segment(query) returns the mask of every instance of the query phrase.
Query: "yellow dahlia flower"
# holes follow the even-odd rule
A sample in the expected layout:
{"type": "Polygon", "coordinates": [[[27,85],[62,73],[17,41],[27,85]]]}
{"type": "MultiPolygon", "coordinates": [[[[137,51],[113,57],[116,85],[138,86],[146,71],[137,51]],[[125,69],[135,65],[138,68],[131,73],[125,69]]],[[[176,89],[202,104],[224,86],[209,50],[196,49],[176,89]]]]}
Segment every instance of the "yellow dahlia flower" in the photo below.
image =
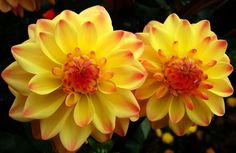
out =
{"type": "MultiPolygon", "coordinates": [[[[43,1],[47,1],[45,0],[0,0],[0,11],[5,12],[9,12],[11,9],[16,16],[21,16],[21,18],[24,14],[24,9],[26,9],[28,11],[35,11],[40,7],[40,3],[45,2],[43,1]]],[[[55,2],[55,0],[48,0],[51,4],[54,4],[55,2]]]]}
{"type": "Polygon", "coordinates": [[[146,77],[145,70],[137,59],[143,53],[143,43],[134,34],[120,30],[113,31],[111,20],[108,14],[104,8],[99,6],[95,6],[85,10],[79,14],[66,10],[57,16],[53,20],[39,19],[36,24],[30,25],[28,31],[29,35],[29,39],[21,44],[12,47],[12,53],[16,61],[11,64],[2,72],[2,76],[9,85],[11,90],[16,98],[10,110],[9,115],[13,118],[20,121],[39,120],[42,139],[50,139],[58,134],[62,143],[67,150],[73,151],[79,148],[86,140],[90,134],[99,141],[105,141],[114,131],[120,135],[125,135],[128,127],[129,119],[137,119],[140,109],[139,105],[131,91],[141,86],[146,77]]]}
{"type": "Polygon", "coordinates": [[[233,93],[233,89],[227,76],[234,70],[225,52],[227,47],[227,43],[225,40],[217,39],[217,36],[210,30],[210,23],[206,20],[204,20],[194,24],[190,24],[186,19],[181,19],[175,14],[171,14],[165,21],[163,24],[156,21],[149,22],[144,29],[144,33],[138,33],[137,35],[145,44],[144,52],[140,59],[143,65],[148,72],[148,76],[145,82],[140,88],[135,91],[136,98],[143,101],[139,104],[146,109],[146,114],[149,120],[153,122],[153,127],[161,127],[168,123],[175,133],[182,136],[193,123],[201,126],[207,126],[211,121],[213,114],[221,116],[225,113],[225,109],[223,97],[229,96],[233,93]]]}

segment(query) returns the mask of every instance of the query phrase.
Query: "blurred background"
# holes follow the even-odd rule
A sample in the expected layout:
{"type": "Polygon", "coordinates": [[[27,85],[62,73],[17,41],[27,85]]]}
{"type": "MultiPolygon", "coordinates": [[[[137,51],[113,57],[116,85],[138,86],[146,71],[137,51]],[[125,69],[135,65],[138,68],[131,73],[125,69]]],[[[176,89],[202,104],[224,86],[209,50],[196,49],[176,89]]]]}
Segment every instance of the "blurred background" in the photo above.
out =
{"type": "MultiPolygon", "coordinates": [[[[228,43],[227,53],[231,60],[232,65],[236,68],[236,0],[85,0],[56,0],[54,4],[50,3],[46,1],[42,2],[38,8],[32,12],[29,10],[22,11],[16,10],[10,11],[6,13],[0,12],[0,72],[14,61],[10,49],[14,45],[21,43],[28,39],[27,30],[28,25],[35,22],[40,18],[52,18],[63,10],[68,9],[72,10],[78,13],[87,8],[94,5],[103,5],[108,11],[112,19],[114,29],[121,29],[133,32],[141,32],[146,24],[151,20],[156,20],[163,22],[170,13],[177,13],[179,17],[187,19],[192,23],[205,19],[210,21],[212,30],[217,34],[220,39],[226,39],[228,43]]],[[[186,136],[178,137],[167,128],[159,130],[152,130],[148,121],[144,118],[130,125],[127,136],[123,138],[114,135],[111,141],[104,144],[100,144],[90,138],[87,143],[80,149],[79,153],[159,153],[236,153],[236,100],[235,95],[226,99],[226,114],[222,117],[214,117],[212,123],[207,127],[195,127],[191,128],[186,136]]],[[[35,140],[32,136],[29,123],[23,123],[12,120],[8,115],[8,111],[15,97],[10,92],[2,79],[0,79],[0,153],[53,153],[54,151],[50,141],[45,141],[35,140]]],[[[230,79],[235,89],[236,86],[236,73],[235,71],[230,75],[230,79]]]]}

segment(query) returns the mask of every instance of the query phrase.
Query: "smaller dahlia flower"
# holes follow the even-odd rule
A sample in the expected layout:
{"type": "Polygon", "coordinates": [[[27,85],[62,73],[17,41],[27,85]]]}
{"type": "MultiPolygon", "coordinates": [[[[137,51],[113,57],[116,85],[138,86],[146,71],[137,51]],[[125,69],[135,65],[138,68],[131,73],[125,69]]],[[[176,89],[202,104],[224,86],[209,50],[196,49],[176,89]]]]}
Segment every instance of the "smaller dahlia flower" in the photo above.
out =
{"type": "MultiPolygon", "coordinates": [[[[23,17],[24,15],[24,9],[31,12],[38,10],[43,2],[47,0],[0,0],[0,11],[4,12],[5,13],[10,11],[11,9],[15,15],[18,16],[23,17]]],[[[55,0],[48,0],[51,4],[55,4],[55,0]]]]}
{"type": "Polygon", "coordinates": [[[58,139],[67,150],[74,151],[78,149],[87,139],[90,135],[100,142],[108,140],[114,132],[122,136],[126,135],[130,119],[135,121],[139,116],[140,107],[131,90],[136,89],[141,86],[146,77],[146,72],[143,66],[139,63],[138,59],[141,55],[143,51],[143,42],[138,39],[132,33],[120,30],[113,30],[111,20],[106,10],[100,6],[94,6],[83,11],[79,14],[66,10],[57,16],[53,20],[43,19],[39,19],[36,24],[31,24],[28,29],[29,35],[29,39],[21,44],[12,47],[12,53],[16,61],[7,67],[2,73],[2,77],[9,85],[10,89],[16,98],[9,112],[9,114],[12,118],[22,122],[29,121],[38,121],[41,133],[40,137],[44,140],[53,138],[58,145],[58,139]]]}
{"type": "Polygon", "coordinates": [[[196,125],[205,126],[209,125],[213,115],[222,116],[225,112],[225,107],[223,97],[228,97],[233,93],[233,89],[229,80],[228,76],[233,70],[228,57],[225,53],[227,46],[227,42],[224,40],[218,39],[214,32],[211,31],[210,24],[207,20],[204,20],[194,24],[190,24],[186,19],[181,19],[175,14],[171,14],[165,21],[163,24],[156,21],[149,22],[144,29],[144,33],[137,33],[137,36],[144,42],[145,46],[144,53],[140,58],[141,62],[148,72],[148,76],[145,82],[140,88],[135,91],[136,98],[140,100],[140,104],[143,109],[145,109],[147,117],[151,121],[154,128],[159,128],[164,126],[169,123],[169,125],[177,135],[183,135],[191,125],[196,124],[196,125]]]}

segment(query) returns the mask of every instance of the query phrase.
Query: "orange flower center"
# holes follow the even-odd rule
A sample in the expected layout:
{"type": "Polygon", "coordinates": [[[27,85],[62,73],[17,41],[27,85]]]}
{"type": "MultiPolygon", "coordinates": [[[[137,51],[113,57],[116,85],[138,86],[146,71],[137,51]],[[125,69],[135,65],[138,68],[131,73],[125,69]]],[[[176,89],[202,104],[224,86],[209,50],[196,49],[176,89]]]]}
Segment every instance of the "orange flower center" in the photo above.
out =
{"type": "Polygon", "coordinates": [[[77,53],[74,54],[70,53],[67,56],[66,62],[64,63],[63,68],[63,79],[62,77],[63,85],[63,90],[67,93],[69,93],[74,92],[83,94],[94,93],[97,91],[97,82],[100,76],[100,68],[98,64],[96,64],[96,61],[90,56],[95,53],[91,51],[89,56],[85,55],[81,55],[77,53]]]}
{"type": "Polygon", "coordinates": [[[173,95],[180,94],[190,95],[191,94],[198,88],[201,82],[201,81],[206,79],[204,73],[203,75],[203,71],[199,68],[197,64],[194,63],[194,61],[186,57],[180,58],[173,56],[170,60],[164,63],[164,72],[165,82],[169,87],[170,90],[173,95]]]}

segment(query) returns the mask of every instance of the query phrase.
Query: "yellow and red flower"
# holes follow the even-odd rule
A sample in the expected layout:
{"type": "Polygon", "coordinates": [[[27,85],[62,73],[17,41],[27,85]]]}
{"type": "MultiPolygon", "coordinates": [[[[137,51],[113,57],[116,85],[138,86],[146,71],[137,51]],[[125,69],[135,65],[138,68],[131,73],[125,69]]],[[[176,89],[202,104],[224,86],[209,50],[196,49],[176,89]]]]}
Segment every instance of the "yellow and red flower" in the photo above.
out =
{"type": "Polygon", "coordinates": [[[120,135],[125,135],[128,127],[129,121],[137,119],[139,114],[140,108],[134,96],[131,91],[141,86],[146,77],[146,72],[143,66],[139,63],[138,59],[143,52],[143,42],[132,33],[120,30],[114,31],[112,25],[110,17],[104,8],[100,6],[94,6],[83,11],[79,14],[66,10],[57,16],[52,20],[44,19],[39,19],[36,24],[31,24],[28,29],[29,39],[21,44],[12,47],[12,53],[16,61],[7,67],[2,73],[2,77],[9,85],[12,92],[16,98],[9,112],[10,116],[19,121],[24,121],[39,120],[40,124],[41,136],[44,140],[52,138],[58,135],[62,143],[67,150],[73,151],[79,148],[87,139],[91,135],[99,141],[106,141],[114,131],[120,135]]]}
{"type": "Polygon", "coordinates": [[[228,76],[233,70],[228,57],[225,53],[227,46],[227,42],[224,40],[218,39],[214,32],[211,31],[209,21],[204,20],[194,24],[190,24],[186,19],[181,19],[175,14],[171,14],[165,21],[163,24],[156,21],[149,22],[144,29],[144,33],[137,33],[137,36],[144,42],[145,46],[144,52],[140,59],[143,65],[148,72],[148,76],[145,82],[140,88],[135,91],[135,95],[140,101],[140,105],[146,110],[146,114],[149,120],[152,121],[154,128],[162,127],[169,123],[169,125],[177,135],[183,135],[192,124],[196,124],[201,126],[205,126],[209,125],[213,115],[222,116],[225,112],[225,107],[223,97],[229,96],[233,93],[233,89],[229,80],[228,76]]]}

